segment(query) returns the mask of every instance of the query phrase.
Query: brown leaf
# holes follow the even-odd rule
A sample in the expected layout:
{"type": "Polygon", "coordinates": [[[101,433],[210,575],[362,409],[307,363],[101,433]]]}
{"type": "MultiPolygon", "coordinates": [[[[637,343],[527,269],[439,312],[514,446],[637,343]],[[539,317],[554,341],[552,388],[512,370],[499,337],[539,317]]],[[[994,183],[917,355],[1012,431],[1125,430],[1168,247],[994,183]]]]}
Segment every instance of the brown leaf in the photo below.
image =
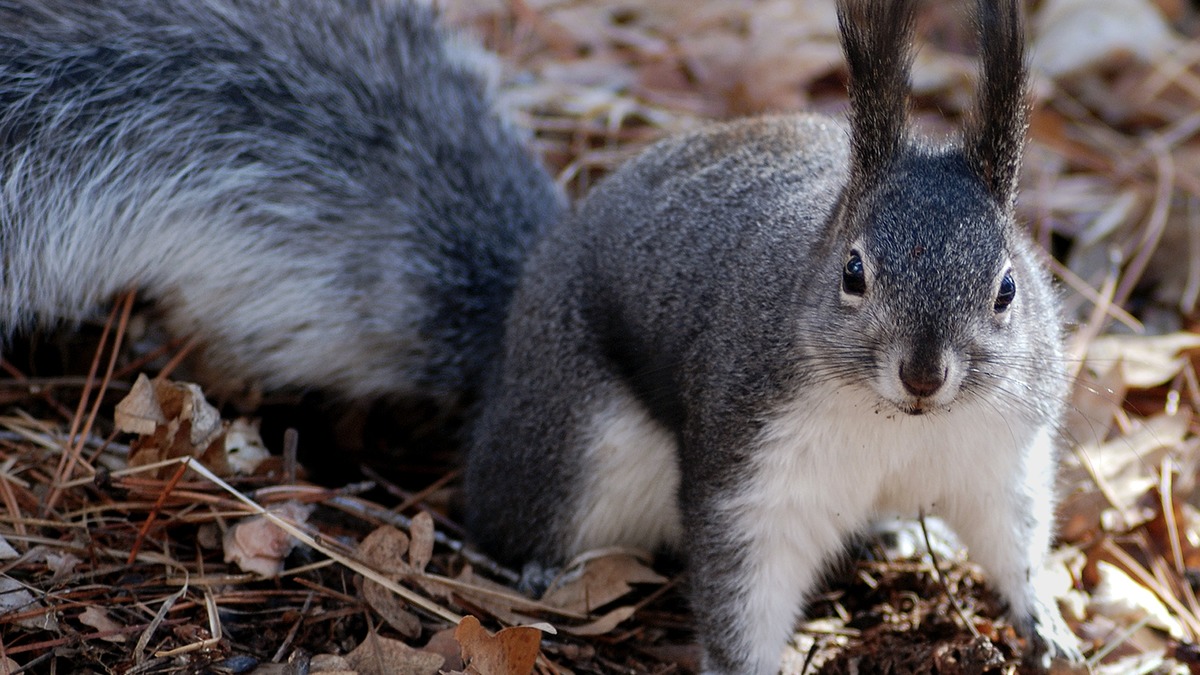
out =
{"type": "Polygon", "coordinates": [[[577,626],[558,626],[565,633],[581,637],[602,635],[612,631],[622,622],[631,617],[637,611],[635,606],[622,606],[612,610],[591,622],[577,626]]]}
{"type": "Polygon", "coordinates": [[[102,633],[113,633],[99,638],[106,641],[116,643],[122,643],[127,640],[127,636],[118,632],[124,626],[114,620],[105,610],[90,604],[80,615],[77,619],[83,624],[91,627],[102,633]]]}
{"type": "Polygon", "coordinates": [[[354,673],[353,668],[345,657],[332,654],[314,654],[309,663],[309,672],[314,673],[354,673]]]}
{"type": "Polygon", "coordinates": [[[472,616],[465,616],[455,631],[455,637],[461,646],[463,662],[483,675],[527,675],[532,672],[540,649],[541,631],[535,628],[522,626],[504,628],[494,636],[482,627],[478,619],[472,616]]]}
{"type": "Polygon", "coordinates": [[[394,593],[378,583],[364,578],[361,591],[363,599],[390,625],[402,635],[411,639],[419,636],[422,629],[419,619],[413,614],[407,610],[407,604],[394,593]]]}
{"type": "MultiPolygon", "coordinates": [[[[225,561],[237,564],[242,570],[266,577],[275,577],[282,571],[284,558],[290,553],[296,542],[291,536],[265,516],[254,516],[240,521],[227,531],[223,540],[225,561]]],[[[272,513],[296,523],[304,523],[312,511],[312,505],[302,505],[292,501],[270,507],[272,513]]]]}
{"type": "Polygon", "coordinates": [[[119,431],[143,435],[152,435],[159,424],[166,424],[167,420],[163,413],[155,395],[154,387],[148,377],[144,374],[139,374],[128,394],[116,405],[114,413],[114,424],[119,431]]]}
{"type": "Polygon", "coordinates": [[[441,655],[445,660],[443,671],[461,671],[464,667],[462,659],[461,648],[455,637],[456,627],[442,630],[435,633],[428,641],[423,650],[441,655]]]}
{"type": "Polygon", "coordinates": [[[580,613],[586,613],[603,606],[629,593],[633,589],[630,584],[641,583],[661,584],[668,581],[629,553],[616,552],[585,560],[581,571],[564,577],[565,581],[552,586],[542,598],[543,603],[580,613]]]}
{"type": "MultiPolygon", "coordinates": [[[[454,580],[447,580],[434,576],[421,577],[422,587],[437,597],[446,597],[455,596],[466,602],[473,608],[487,613],[501,622],[512,625],[520,625],[533,621],[525,613],[539,613],[554,612],[555,608],[525,596],[510,588],[474,574],[470,567],[466,566],[454,580]]],[[[574,618],[581,619],[586,617],[578,613],[569,613],[563,610],[562,614],[575,614],[574,618]]]]}
{"type": "Polygon", "coordinates": [[[411,572],[409,565],[404,561],[404,557],[410,548],[410,539],[405,533],[394,527],[385,525],[378,528],[366,536],[358,547],[359,556],[374,569],[396,577],[407,575],[411,572]]]}
{"type": "Polygon", "coordinates": [[[1148,388],[1168,382],[1183,370],[1189,361],[1181,353],[1190,350],[1200,349],[1200,335],[1187,332],[1177,332],[1172,334],[1150,336],[1121,334],[1107,335],[1094,339],[1088,347],[1087,360],[1102,372],[1116,363],[1120,364],[1124,383],[1133,388],[1148,388]]]}
{"type": "MultiPolygon", "coordinates": [[[[131,444],[129,466],[143,466],[171,458],[193,457],[198,459],[220,476],[232,474],[224,441],[225,425],[216,409],[206,401],[200,388],[194,384],[158,380],[150,381],[144,374],[139,377],[131,391],[117,406],[115,420],[119,429],[140,435],[131,444]]],[[[164,476],[169,469],[163,469],[159,474],[164,476]]]]}
{"type": "Polygon", "coordinates": [[[422,511],[413,518],[410,528],[411,542],[409,546],[409,561],[413,569],[418,572],[423,572],[432,557],[434,545],[434,526],[432,518],[427,512],[422,511]]]}
{"type": "MultiPolygon", "coordinates": [[[[359,556],[373,568],[395,579],[409,575],[412,569],[403,559],[405,553],[410,551],[410,539],[405,533],[391,526],[381,526],[369,534],[360,544],[358,550],[359,556]]],[[[383,586],[369,579],[364,579],[361,588],[362,597],[386,622],[407,638],[414,638],[420,635],[421,626],[418,618],[406,609],[407,603],[383,586]]]]}
{"type": "Polygon", "coordinates": [[[363,642],[346,656],[346,660],[360,675],[436,675],[445,661],[440,655],[412,648],[397,640],[382,637],[372,632],[367,635],[363,642]]]}

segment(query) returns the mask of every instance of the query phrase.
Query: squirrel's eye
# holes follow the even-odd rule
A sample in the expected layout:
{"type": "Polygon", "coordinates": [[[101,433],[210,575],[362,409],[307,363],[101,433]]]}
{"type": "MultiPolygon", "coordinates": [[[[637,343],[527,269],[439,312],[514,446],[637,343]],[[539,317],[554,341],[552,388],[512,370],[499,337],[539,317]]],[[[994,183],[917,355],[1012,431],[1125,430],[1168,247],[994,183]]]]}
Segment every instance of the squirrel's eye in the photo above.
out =
{"type": "Polygon", "coordinates": [[[857,251],[852,250],[843,270],[842,288],[848,294],[860,296],[864,294],[866,289],[865,270],[863,262],[860,255],[857,251]]]}
{"type": "Polygon", "coordinates": [[[1006,272],[1000,283],[999,290],[994,303],[994,312],[999,313],[1005,311],[1014,299],[1016,291],[1016,287],[1010,271],[1006,272]]]}

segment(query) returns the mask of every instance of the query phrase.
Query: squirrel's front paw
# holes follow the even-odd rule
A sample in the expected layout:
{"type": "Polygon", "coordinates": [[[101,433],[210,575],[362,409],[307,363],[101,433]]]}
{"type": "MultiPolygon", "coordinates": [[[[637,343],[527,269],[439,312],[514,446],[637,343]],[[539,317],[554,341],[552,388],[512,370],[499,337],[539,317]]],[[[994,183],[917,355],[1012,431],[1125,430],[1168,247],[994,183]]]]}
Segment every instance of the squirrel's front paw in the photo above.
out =
{"type": "Polygon", "coordinates": [[[1064,660],[1073,663],[1079,663],[1083,661],[1079,640],[1069,628],[1055,605],[1039,600],[1034,602],[1034,612],[1030,616],[1015,620],[1016,627],[1021,634],[1029,639],[1030,647],[1025,659],[1027,662],[1047,669],[1053,661],[1064,660]]]}

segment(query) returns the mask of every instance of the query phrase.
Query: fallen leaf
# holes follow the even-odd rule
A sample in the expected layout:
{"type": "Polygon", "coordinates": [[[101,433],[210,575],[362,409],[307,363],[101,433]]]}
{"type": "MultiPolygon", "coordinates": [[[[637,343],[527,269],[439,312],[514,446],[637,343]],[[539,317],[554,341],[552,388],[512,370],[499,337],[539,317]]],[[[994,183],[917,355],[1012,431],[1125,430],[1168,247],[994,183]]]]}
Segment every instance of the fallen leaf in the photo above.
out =
{"type": "Polygon", "coordinates": [[[367,535],[359,545],[358,550],[359,557],[373,568],[379,571],[396,577],[409,574],[411,569],[404,559],[410,548],[410,539],[405,533],[392,526],[385,525],[377,528],[367,535]]]}
{"type": "Polygon", "coordinates": [[[560,626],[559,629],[566,633],[580,637],[604,635],[615,629],[619,624],[632,616],[637,609],[633,606],[623,606],[614,609],[588,623],[575,626],[560,626]]]}
{"type": "Polygon", "coordinates": [[[397,640],[382,637],[371,631],[360,645],[346,655],[345,659],[353,669],[362,675],[434,675],[439,672],[445,660],[438,654],[415,649],[397,640]]]}
{"type": "Polygon", "coordinates": [[[166,424],[167,420],[155,395],[154,386],[145,374],[141,372],[135,381],[128,394],[115,406],[114,417],[115,426],[119,431],[143,435],[153,434],[159,425],[166,424]]]}
{"type": "Polygon", "coordinates": [[[53,573],[53,578],[57,580],[70,575],[74,573],[77,567],[83,560],[68,552],[54,553],[48,552],[45,557],[46,565],[53,573]]]}
{"type": "MultiPolygon", "coordinates": [[[[160,380],[150,380],[142,373],[129,394],[117,405],[116,420],[118,429],[139,435],[130,445],[129,465],[134,467],[157,463],[162,460],[184,457],[196,457],[219,476],[233,474],[225,443],[221,442],[226,428],[217,410],[206,401],[198,385],[160,380]]],[[[171,469],[163,469],[159,472],[162,476],[171,469]]]]}
{"type": "Polygon", "coordinates": [[[511,625],[525,625],[533,622],[529,616],[521,613],[541,613],[554,612],[580,620],[585,619],[585,615],[555,608],[521,594],[510,588],[475,574],[469,566],[465,566],[456,578],[452,579],[429,575],[420,578],[421,586],[436,597],[448,597],[452,595],[466,600],[470,605],[486,612],[503,623],[511,625]]]}
{"type": "Polygon", "coordinates": [[[1133,430],[1098,445],[1083,444],[1064,461],[1063,480],[1069,487],[1067,502],[1080,495],[1098,497],[1107,496],[1113,498],[1113,506],[1122,511],[1131,509],[1142,495],[1158,484],[1159,479],[1155,470],[1164,457],[1173,453],[1189,431],[1192,416],[1186,408],[1174,415],[1160,414],[1144,420],[1133,430]],[[1102,496],[1094,489],[1095,481],[1101,481],[1106,485],[1102,496]]]}
{"type": "Polygon", "coordinates": [[[628,552],[610,553],[583,561],[579,569],[563,575],[542,597],[543,603],[577,612],[588,613],[626,595],[633,590],[632,584],[642,583],[661,584],[668,581],[628,552]]]}
{"type": "MultiPolygon", "coordinates": [[[[402,559],[410,547],[410,540],[402,531],[390,526],[381,526],[367,535],[358,547],[359,557],[374,569],[394,580],[411,574],[411,567],[402,559]]],[[[379,583],[364,577],[361,589],[362,597],[386,622],[406,637],[415,638],[421,633],[420,619],[407,610],[407,603],[379,583]]]]}
{"type": "MultiPolygon", "coordinates": [[[[27,613],[34,609],[42,606],[25,586],[15,579],[7,575],[0,575],[0,617],[13,612],[27,613]]],[[[27,616],[17,621],[17,624],[29,629],[38,630],[58,631],[59,627],[53,612],[46,610],[41,613],[27,616]]]]}
{"type": "Polygon", "coordinates": [[[462,659],[461,648],[455,637],[457,627],[444,629],[435,633],[428,641],[423,650],[441,655],[445,660],[443,671],[461,671],[464,667],[462,659]]]}
{"type": "Polygon", "coordinates": [[[317,654],[312,656],[309,662],[309,672],[316,673],[325,673],[331,675],[344,673],[347,675],[352,675],[356,672],[353,667],[345,657],[332,654],[317,654]]]}
{"type": "Polygon", "coordinates": [[[250,475],[271,455],[263,442],[257,421],[251,421],[245,418],[239,418],[231,422],[225,434],[224,447],[229,467],[235,474],[250,475]]]}
{"type": "Polygon", "coordinates": [[[10,560],[20,557],[18,551],[14,548],[9,543],[3,536],[0,536],[0,560],[10,560]]]}
{"type": "MultiPolygon", "coordinates": [[[[284,560],[296,543],[292,536],[276,525],[268,518],[260,515],[247,518],[233,525],[225,534],[223,540],[225,561],[237,564],[242,570],[266,577],[276,577],[282,572],[284,560]]],[[[298,524],[305,523],[314,507],[293,502],[288,502],[270,507],[269,512],[298,524]]]]}
{"type": "Polygon", "coordinates": [[[1119,364],[1125,385],[1134,388],[1150,388],[1167,382],[1174,378],[1187,363],[1187,359],[1179,354],[1185,350],[1200,349],[1200,334],[1185,332],[1177,332],[1171,334],[1150,336],[1122,334],[1105,335],[1094,339],[1088,347],[1087,361],[1097,372],[1105,372],[1115,364],[1119,364]]]}
{"type": "Polygon", "coordinates": [[[371,608],[375,610],[385,621],[402,635],[408,638],[417,638],[421,633],[422,629],[419,619],[412,613],[407,610],[407,604],[397,595],[380,584],[369,579],[363,579],[361,592],[363,598],[371,608]]]}
{"type": "Polygon", "coordinates": [[[527,675],[532,672],[540,650],[541,631],[535,628],[524,626],[502,628],[494,637],[481,625],[478,619],[472,616],[466,616],[459,623],[454,635],[462,648],[462,657],[465,664],[482,675],[527,675]]]}
{"type": "Polygon", "coordinates": [[[1146,63],[1177,48],[1180,40],[1167,24],[1159,10],[1149,0],[1048,0],[1037,14],[1035,22],[1037,36],[1030,51],[1031,66],[1055,78],[1103,67],[1113,60],[1131,56],[1146,63]]]}
{"type": "Polygon", "coordinates": [[[431,558],[434,546],[434,526],[432,518],[427,512],[422,511],[413,517],[410,528],[411,541],[409,547],[409,560],[412,567],[416,572],[423,572],[431,558]]]}
{"type": "Polygon", "coordinates": [[[1108,439],[1124,400],[1127,387],[1121,368],[1114,364],[1096,376],[1090,369],[1083,369],[1078,375],[1074,384],[1066,421],[1066,437],[1075,445],[1099,445],[1108,439]]]}
{"type": "MultiPolygon", "coordinates": [[[[91,627],[102,633],[118,631],[125,626],[112,619],[106,611],[93,605],[89,605],[80,615],[77,619],[83,624],[91,627]]],[[[98,638],[113,643],[122,643],[127,641],[127,636],[120,633],[114,633],[98,638]]]]}
{"type": "Polygon", "coordinates": [[[1128,627],[1144,620],[1148,626],[1162,631],[1180,641],[1185,633],[1181,624],[1151,590],[1140,584],[1119,568],[1102,560],[1095,563],[1099,581],[1092,591],[1090,607],[1094,613],[1101,614],[1128,627]]]}

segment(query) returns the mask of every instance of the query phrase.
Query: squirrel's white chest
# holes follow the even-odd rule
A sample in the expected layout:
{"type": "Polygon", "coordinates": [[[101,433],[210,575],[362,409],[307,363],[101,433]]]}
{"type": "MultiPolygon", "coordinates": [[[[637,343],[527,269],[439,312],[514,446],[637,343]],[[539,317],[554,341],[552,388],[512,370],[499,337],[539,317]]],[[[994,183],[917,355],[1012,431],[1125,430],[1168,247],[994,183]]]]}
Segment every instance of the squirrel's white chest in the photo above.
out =
{"type": "MultiPolygon", "coordinates": [[[[866,526],[871,519],[887,515],[916,516],[919,512],[938,513],[944,501],[968,498],[980,482],[1009,481],[1024,463],[1023,453],[1041,429],[1019,419],[1005,419],[987,406],[964,404],[946,411],[919,416],[905,415],[866,393],[844,389],[830,396],[801,397],[779,411],[765,426],[750,453],[754,459],[740,491],[729,495],[724,509],[747,530],[770,530],[769,536],[750,538],[793,547],[824,531],[831,542],[866,526]]],[[[618,391],[613,397],[597,399],[589,445],[583,453],[585,476],[572,522],[574,537],[567,547],[572,554],[600,546],[621,545],[649,548],[677,545],[682,534],[678,501],[680,474],[675,436],[655,421],[628,392],[618,391]]]]}
{"type": "Polygon", "coordinates": [[[993,407],[968,403],[955,404],[948,410],[913,416],[899,411],[866,392],[845,388],[830,396],[803,397],[793,402],[765,425],[755,452],[755,469],[742,494],[734,499],[802,517],[829,517],[849,528],[862,527],[864,520],[881,515],[915,516],[921,509],[936,513],[943,498],[969,491],[979,480],[1001,480],[1023,464],[1023,453],[1042,428],[1016,416],[1007,419],[993,407]]]}

